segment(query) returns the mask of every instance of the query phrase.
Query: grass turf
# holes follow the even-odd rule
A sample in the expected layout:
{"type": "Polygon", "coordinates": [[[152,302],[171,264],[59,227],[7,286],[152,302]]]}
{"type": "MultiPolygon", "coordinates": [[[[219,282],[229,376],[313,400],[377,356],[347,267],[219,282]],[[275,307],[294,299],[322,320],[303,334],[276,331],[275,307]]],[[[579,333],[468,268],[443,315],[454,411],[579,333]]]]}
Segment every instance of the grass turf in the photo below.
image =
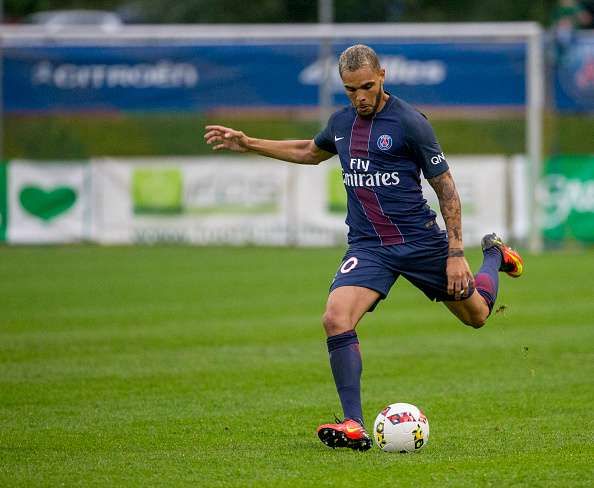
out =
{"type": "MultiPolygon", "coordinates": [[[[430,420],[431,437],[426,449],[412,455],[386,454],[375,448],[366,453],[327,449],[316,439],[315,427],[339,411],[319,320],[328,284],[343,251],[335,249],[201,248],[176,247],[112,248],[76,247],[0,248],[0,392],[0,486],[144,486],[148,485],[253,486],[589,486],[593,479],[594,313],[592,278],[594,251],[528,256],[525,276],[517,281],[502,276],[499,303],[508,306],[479,331],[462,326],[440,305],[431,303],[402,279],[387,300],[358,326],[364,362],[363,397],[368,424],[385,404],[404,400],[422,407],[430,420]]],[[[469,259],[475,270],[481,259],[476,251],[469,259]]]]}

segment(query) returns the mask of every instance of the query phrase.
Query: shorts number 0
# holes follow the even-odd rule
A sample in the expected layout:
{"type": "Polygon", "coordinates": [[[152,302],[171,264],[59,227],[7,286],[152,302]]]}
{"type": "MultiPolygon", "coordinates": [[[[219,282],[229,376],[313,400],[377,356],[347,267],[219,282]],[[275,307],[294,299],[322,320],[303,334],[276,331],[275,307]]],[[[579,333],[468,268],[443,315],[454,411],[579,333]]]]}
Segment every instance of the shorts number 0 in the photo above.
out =
{"type": "Polygon", "coordinates": [[[344,274],[349,272],[356,267],[358,263],[358,259],[357,258],[353,256],[347,260],[343,263],[340,269],[340,272],[344,274]]]}

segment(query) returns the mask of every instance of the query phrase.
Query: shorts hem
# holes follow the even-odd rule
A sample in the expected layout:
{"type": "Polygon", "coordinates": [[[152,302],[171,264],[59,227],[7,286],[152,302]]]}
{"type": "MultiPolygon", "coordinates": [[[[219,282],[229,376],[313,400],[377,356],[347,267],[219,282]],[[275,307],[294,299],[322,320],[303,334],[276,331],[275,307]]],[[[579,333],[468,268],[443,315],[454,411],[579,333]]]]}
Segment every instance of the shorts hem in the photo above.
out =
{"type": "Polygon", "coordinates": [[[348,286],[352,286],[364,288],[380,293],[380,299],[384,299],[387,297],[387,293],[377,287],[374,287],[365,285],[349,283],[338,283],[340,284],[336,284],[336,286],[332,285],[331,286],[329,290],[329,293],[338,288],[348,286]]]}
{"type": "Polygon", "coordinates": [[[373,312],[378,305],[380,301],[384,300],[387,296],[387,293],[379,289],[370,286],[366,286],[358,284],[342,283],[335,285],[337,286],[332,285],[329,290],[329,294],[334,290],[341,287],[350,286],[354,286],[368,289],[374,291],[379,292],[380,296],[370,307],[366,312],[373,312]]]}

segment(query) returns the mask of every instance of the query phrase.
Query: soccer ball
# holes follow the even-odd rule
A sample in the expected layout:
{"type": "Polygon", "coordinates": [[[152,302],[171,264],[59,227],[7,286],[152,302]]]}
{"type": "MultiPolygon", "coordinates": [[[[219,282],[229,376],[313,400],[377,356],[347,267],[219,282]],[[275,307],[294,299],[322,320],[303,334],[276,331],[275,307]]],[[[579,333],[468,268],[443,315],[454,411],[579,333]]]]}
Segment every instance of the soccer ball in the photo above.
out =
{"type": "Polygon", "coordinates": [[[375,421],[373,430],[376,443],[383,451],[390,452],[399,452],[403,453],[416,451],[421,449],[427,444],[429,436],[429,424],[426,416],[416,406],[406,403],[394,403],[383,409],[378,415],[375,421]]]}

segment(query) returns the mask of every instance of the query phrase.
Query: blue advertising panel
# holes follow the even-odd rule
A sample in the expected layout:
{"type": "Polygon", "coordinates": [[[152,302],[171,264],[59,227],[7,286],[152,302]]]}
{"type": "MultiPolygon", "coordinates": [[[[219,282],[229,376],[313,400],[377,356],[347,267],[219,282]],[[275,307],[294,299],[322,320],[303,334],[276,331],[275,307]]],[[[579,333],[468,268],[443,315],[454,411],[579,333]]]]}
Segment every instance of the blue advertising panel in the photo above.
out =
{"type": "Polygon", "coordinates": [[[579,37],[559,54],[558,64],[555,77],[555,95],[557,109],[564,111],[585,111],[594,112],[594,35],[579,37]]]}
{"type": "MultiPolygon", "coordinates": [[[[304,107],[318,105],[318,86],[322,77],[322,66],[318,59],[319,46],[315,43],[195,44],[179,45],[89,46],[58,45],[21,47],[13,46],[5,48],[4,99],[6,112],[45,111],[160,110],[197,111],[226,107],[304,107]]],[[[524,44],[507,42],[461,42],[369,42],[377,51],[386,70],[386,87],[390,91],[416,105],[451,106],[522,106],[525,102],[525,69],[526,49],[524,44]]],[[[338,73],[334,68],[333,88],[336,104],[346,103],[338,73]]],[[[336,57],[349,43],[334,45],[336,57]]]]}

